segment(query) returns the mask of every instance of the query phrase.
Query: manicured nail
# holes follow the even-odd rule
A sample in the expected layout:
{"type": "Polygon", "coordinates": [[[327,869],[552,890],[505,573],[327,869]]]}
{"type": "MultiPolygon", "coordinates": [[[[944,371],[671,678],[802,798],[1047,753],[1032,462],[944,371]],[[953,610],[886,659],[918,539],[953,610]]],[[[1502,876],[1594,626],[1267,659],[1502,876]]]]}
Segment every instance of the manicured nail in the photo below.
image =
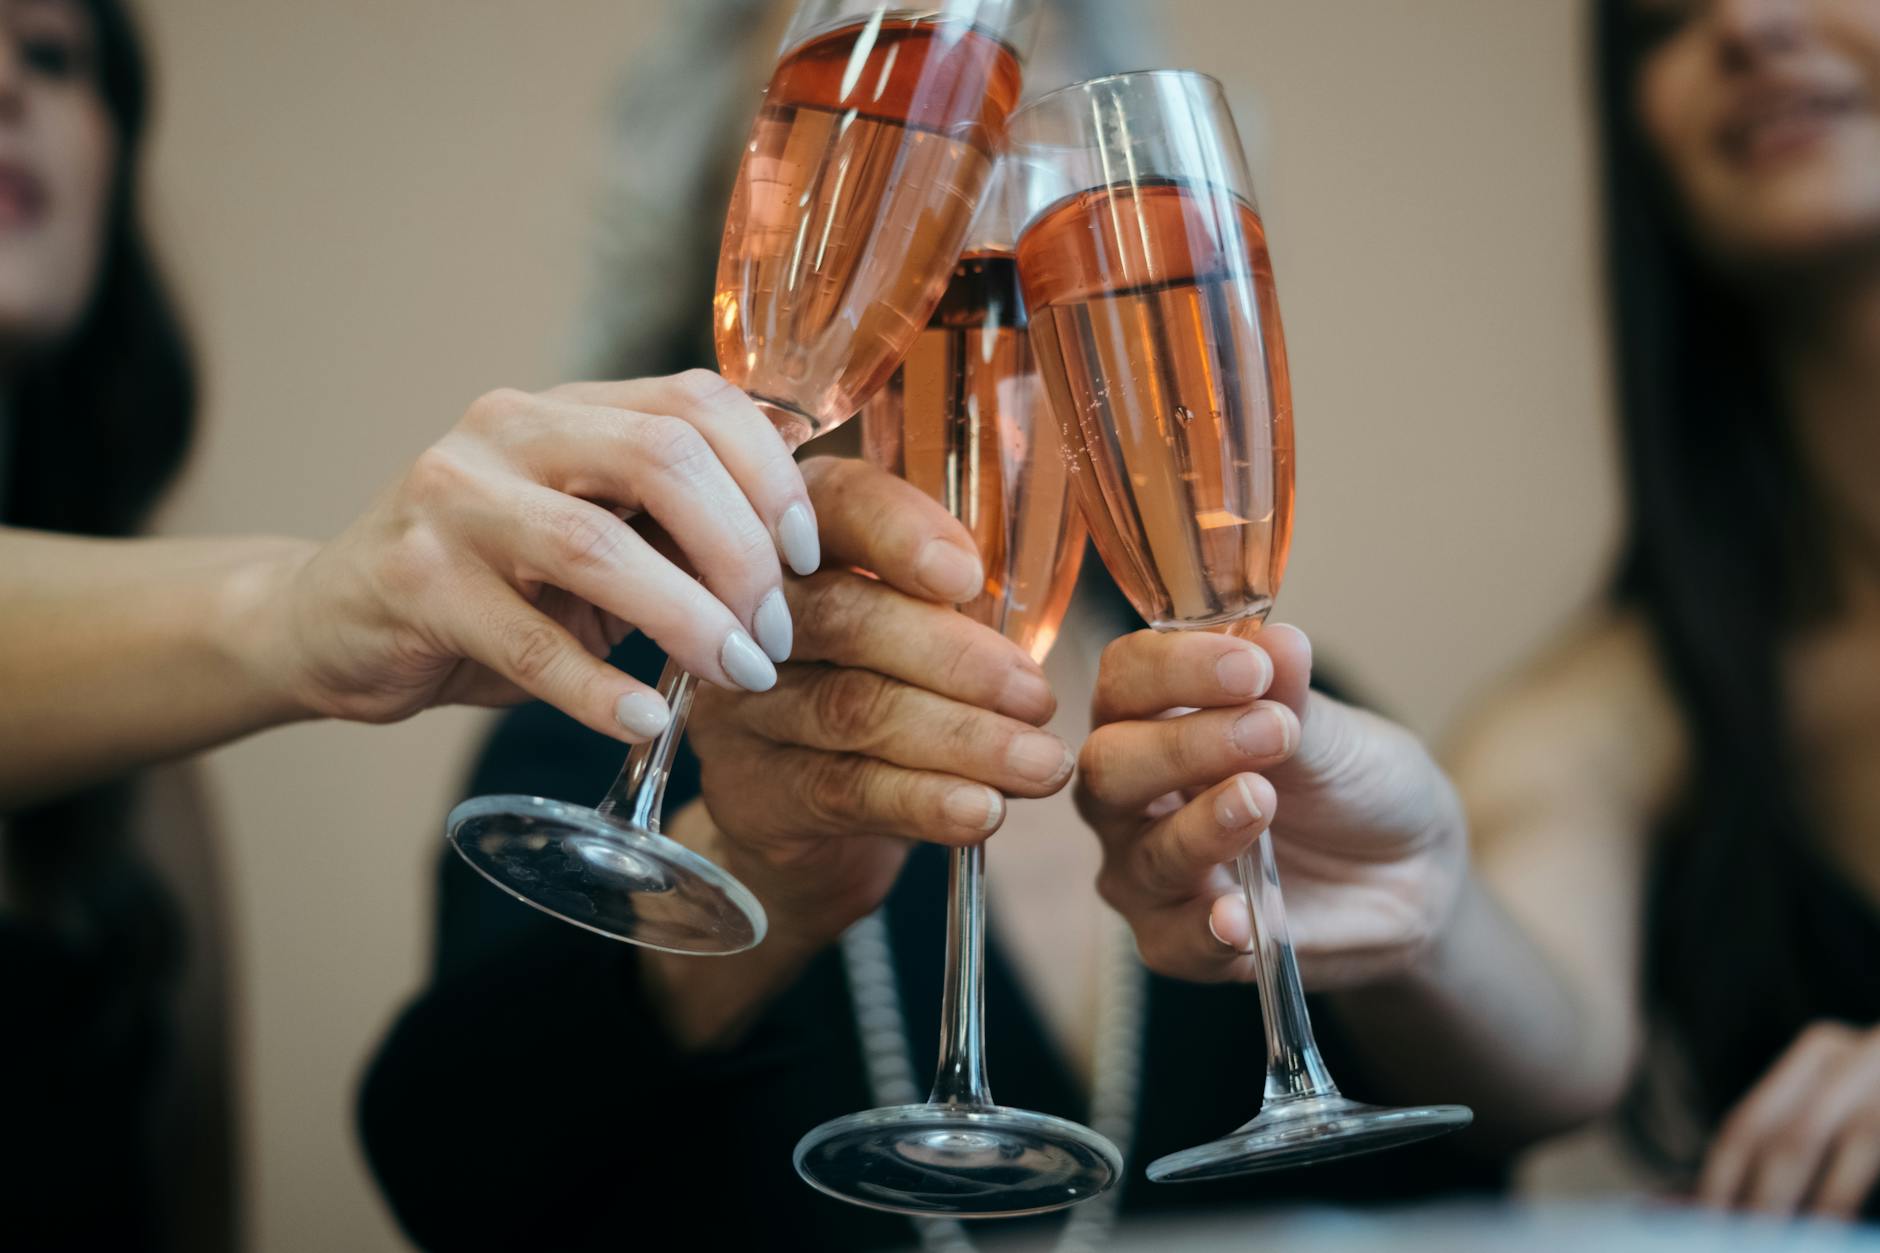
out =
{"type": "Polygon", "coordinates": [[[1232,728],[1231,737],[1236,746],[1246,755],[1260,757],[1282,756],[1290,751],[1291,723],[1278,709],[1270,706],[1257,707],[1241,717],[1232,728]]]}
{"type": "Polygon", "coordinates": [[[761,603],[753,619],[756,638],[772,662],[781,663],[789,658],[793,644],[793,623],[783,591],[778,588],[772,590],[761,603]]]}
{"type": "Polygon", "coordinates": [[[806,504],[799,502],[787,508],[778,521],[778,538],[785,560],[798,576],[807,576],[814,573],[820,566],[820,540],[813,515],[806,504]]]}
{"type": "Polygon", "coordinates": [[[943,803],[943,810],[947,818],[961,826],[983,833],[992,832],[1003,818],[1004,798],[990,788],[973,785],[960,785],[948,792],[943,803]]]}
{"type": "Polygon", "coordinates": [[[741,630],[733,630],[727,637],[721,650],[720,662],[727,675],[740,686],[752,692],[767,691],[776,684],[777,674],[771,661],[758,647],[748,634],[741,630]]]}
{"type": "Polygon", "coordinates": [[[665,731],[671,720],[670,710],[666,702],[653,692],[639,691],[622,696],[617,703],[615,713],[618,722],[630,732],[643,739],[653,739],[665,731]]]}
{"type": "Polygon", "coordinates": [[[1232,786],[1224,790],[1217,798],[1215,804],[1215,815],[1220,829],[1228,831],[1239,830],[1260,822],[1264,816],[1259,809],[1247,778],[1243,775],[1236,777],[1232,786]]]}
{"type": "Polygon", "coordinates": [[[1271,662],[1262,650],[1250,647],[1233,649],[1218,660],[1215,669],[1217,680],[1225,693],[1234,697],[1251,698],[1262,695],[1271,682],[1271,662]]]}
{"type": "Polygon", "coordinates": [[[915,570],[918,580],[933,594],[949,602],[957,603],[970,600],[982,590],[984,576],[981,564],[977,557],[944,540],[936,539],[928,542],[917,560],[915,570]]]}
{"type": "Polygon", "coordinates": [[[1047,732],[1028,732],[1015,738],[1008,749],[1007,764],[1016,774],[1041,784],[1054,784],[1067,777],[1074,766],[1075,759],[1068,745],[1047,732]]]}

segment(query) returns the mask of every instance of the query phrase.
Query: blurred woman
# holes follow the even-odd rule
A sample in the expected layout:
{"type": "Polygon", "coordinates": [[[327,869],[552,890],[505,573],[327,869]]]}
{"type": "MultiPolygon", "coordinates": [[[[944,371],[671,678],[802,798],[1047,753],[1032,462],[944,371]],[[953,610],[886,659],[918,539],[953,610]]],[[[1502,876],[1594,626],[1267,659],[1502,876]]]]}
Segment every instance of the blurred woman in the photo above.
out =
{"type": "MultiPolygon", "coordinates": [[[[1341,1017],[1387,1082],[1475,1105],[1480,1138],[1513,1146],[1618,1111],[1662,1183],[1709,1205],[1848,1216],[1874,1212],[1880,1179],[1880,627],[1880,4],[1873,0],[1601,0],[1594,6],[1610,293],[1630,525],[1611,601],[1485,704],[1459,739],[1454,770],[1474,836],[1474,867],[1414,753],[1308,709],[1302,748],[1275,772],[1282,867],[1310,983],[1338,987],[1341,1017]],[[1329,792],[1293,774],[1321,753],[1343,762],[1347,781],[1329,792]],[[1388,782],[1390,822],[1353,823],[1349,801],[1388,782]],[[1376,898],[1317,908],[1326,886],[1359,887],[1363,861],[1376,898]],[[1424,815],[1427,825],[1401,856],[1380,836],[1424,815]]],[[[1144,951],[1165,968],[1204,978],[1229,966],[1190,937],[1144,951]]],[[[1085,748],[1087,808],[1105,820],[1117,800],[1093,764],[1128,741],[1106,727],[1085,748]]],[[[1147,640],[1116,651],[1112,682],[1148,674],[1170,645],[1147,640]]],[[[1226,897],[1214,906],[1237,937],[1245,911],[1226,897]]]]}
{"type": "Polygon", "coordinates": [[[0,1129],[9,1149],[0,1179],[0,1242],[23,1248],[229,1248],[235,1238],[221,905],[200,799],[173,774],[145,781],[142,769],[282,722],[324,716],[383,723],[440,703],[549,699],[613,741],[646,740],[670,717],[658,694],[599,658],[636,624],[716,682],[768,688],[794,636],[781,588],[783,561],[805,574],[820,560],[807,490],[776,431],[738,391],[710,373],[487,396],[339,539],[323,545],[283,539],[131,540],[185,458],[195,398],[189,350],[138,228],[135,187],[149,100],[136,36],[117,0],[0,0],[0,949],[0,1129]],[[668,556],[621,520],[634,512],[660,524],[682,552],[668,556]]]}
{"type": "Polygon", "coordinates": [[[1708,1204],[1849,1214],[1871,1204],[1880,1174],[1880,633],[1880,4],[1873,0],[1600,0],[1596,37],[1610,293],[1630,522],[1613,603],[1490,703],[1462,742],[1457,771],[1487,855],[1507,860],[1540,936],[1597,955],[1567,964],[1630,1089],[1629,1120],[1658,1164],[1708,1204]]]}

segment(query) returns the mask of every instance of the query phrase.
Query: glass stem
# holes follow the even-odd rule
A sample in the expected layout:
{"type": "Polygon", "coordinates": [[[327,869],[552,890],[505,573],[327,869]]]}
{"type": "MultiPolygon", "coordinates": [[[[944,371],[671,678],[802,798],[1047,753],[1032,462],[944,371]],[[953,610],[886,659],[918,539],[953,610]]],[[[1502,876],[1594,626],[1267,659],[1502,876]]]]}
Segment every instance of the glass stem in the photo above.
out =
{"type": "Polygon", "coordinates": [[[1338,1092],[1316,1046],[1287,923],[1270,834],[1263,831],[1255,848],[1241,854],[1237,866],[1250,911],[1259,960],[1259,993],[1268,1057],[1262,1108],[1313,1098],[1337,1097],[1338,1092]]]}
{"type": "Polygon", "coordinates": [[[658,834],[665,791],[673,762],[680,745],[696,688],[696,680],[675,661],[667,661],[657,686],[672,715],[666,730],[652,740],[633,747],[623,769],[597,809],[600,815],[658,834]]]}
{"type": "Polygon", "coordinates": [[[947,959],[943,995],[939,1067],[929,1104],[988,1106],[993,1104],[987,1079],[983,1044],[984,976],[984,847],[955,849],[951,857],[947,933],[947,959]]]}

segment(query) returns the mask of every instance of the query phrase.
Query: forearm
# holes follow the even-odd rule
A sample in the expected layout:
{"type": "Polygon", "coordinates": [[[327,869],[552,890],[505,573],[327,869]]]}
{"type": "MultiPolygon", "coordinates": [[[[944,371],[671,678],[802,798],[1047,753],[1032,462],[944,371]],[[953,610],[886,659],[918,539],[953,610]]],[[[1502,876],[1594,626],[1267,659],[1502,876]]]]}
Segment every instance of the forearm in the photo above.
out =
{"type": "Polygon", "coordinates": [[[1393,979],[1333,995],[1330,1000],[1368,1071],[1393,1099],[1458,1101],[1472,1106],[1477,1116],[1475,1136],[1495,1147],[1520,1146],[1578,1125],[1607,1111],[1620,1098],[1632,1066],[1633,1038],[1622,1006],[1602,1006],[1571,984],[1482,884],[1472,877],[1464,889],[1453,920],[1424,958],[1393,979]]]}
{"type": "Polygon", "coordinates": [[[286,539],[166,540],[92,540],[0,529],[0,809],[20,807],[147,763],[188,754],[303,715],[284,680],[273,618],[280,588],[312,551],[310,543],[286,539]]]}

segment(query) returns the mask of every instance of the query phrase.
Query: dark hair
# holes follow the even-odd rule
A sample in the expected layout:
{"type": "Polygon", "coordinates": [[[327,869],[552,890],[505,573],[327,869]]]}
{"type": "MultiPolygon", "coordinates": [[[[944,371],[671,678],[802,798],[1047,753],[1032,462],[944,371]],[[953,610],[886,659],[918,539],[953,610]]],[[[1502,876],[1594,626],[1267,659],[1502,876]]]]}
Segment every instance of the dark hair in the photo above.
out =
{"type": "Polygon", "coordinates": [[[194,368],[186,337],[141,230],[136,193],[149,107],[149,74],[131,18],[118,0],[87,0],[96,33],[96,80],[116,132],[118,151],[97,285],[72,335],[27,365],[12,395],[12,444],[2,520],[12,525],[96,535],[127,535],[138,529],[180,468],[191,439],[196,396],[194,368]]]}
{"type": "MultiPolygon", "coordinates": [[[[95,77],[116,134],[117,154],[97,283],[73,332],[26,363],[11,396],[11,447],[3,463],[10,480],[0,495],[0,522],[15,526],[101,536],[123,536],[138,530],[181,465],[190,442],[196,398],[194,367],[184,332],[144,238],[137,212],[138,175],[149,109],[149,77],[137,31],[120,0],[86,0],[95,30],[95,77]]],[[[105,784],[9,817],[4,853],[11,888],[28,913],[43,908],[101,911],[132,936],[142,964],[158,968],[170,965],[176,934],[169,908],[125,847],[134,784],[126,780],[105,784]]],[[[148,986],[133,970],[130,984],[148,986]]]]}
{"type": "Polygon", "coordinates": [[[1783,643],[1830,603],[1830,579],[1815,510],[1752,306],[1698,256],[1658,161],[1649,152],[1637,118],[1637,75],[1657,35],[1629,0],[1595,0],[1594,36],[1612,343],[1621,423],[1628,527],[1615,585],[1617,598],[1644,618],[1688,737],[1690,770],[1656,860],[1648,908],[1645,983],[1654,1034],[1672,1041],[1700,1119],[1714,1123],[1821,1007],[1810,969],[1838,891],[1821,865],[1791,751],[1779,662],[1783,643]]]}

